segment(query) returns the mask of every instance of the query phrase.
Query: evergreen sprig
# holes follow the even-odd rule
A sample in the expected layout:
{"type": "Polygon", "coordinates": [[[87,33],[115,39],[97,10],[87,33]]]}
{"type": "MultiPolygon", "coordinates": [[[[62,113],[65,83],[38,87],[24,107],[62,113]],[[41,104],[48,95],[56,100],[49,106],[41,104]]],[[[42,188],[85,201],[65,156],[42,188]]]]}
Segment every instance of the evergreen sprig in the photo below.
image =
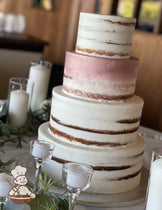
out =
{"type": "Polygon", "coordinates": [[[2,172],[7,173],[9,173],[8,169],[7,171],[7,166],[8,166],[14,162],[14,160],[10,160],[6,162],[2,162],[0,159],[0,173],[4,173],[2,172]]]}
{"type": "Polygon", "coordinates": [[[3,120],[0,121],[0,147],[2,151],[2,148],[5,144],[10,142],[12,143],[16,143],[17,148],[18,147],[22,147],[22,142],[25,142],[24,137],[24,135],[28,135],[29,136],[33,135],[37,135],[38,129],[41,124],[49,120],[50,114],[50,109],[51,107],[49,103],[47,103],[41,108],[35,111],[34,112],[30,110],[28,113],[27,121],[25,125],[20,127],[11,127],[10,123],[9,125],[8,122],[8,116],[3,117],[3,120]]]}
{"type": "Polygon", "coordinates": [[[43,209],[50,210],[67,210],[68,208],[68,204],[65,193],[61,194],[50,192],[48,191],[53,188],[54,188],[54,183],[55,185],[56,181],[54,181],[50,178],[47,177],[47,172],[45,172],[43,177],[40,173],[38,180],[40,184],[40,188],[38,192],[38,194],[36,194],[36,198],[29,204],[31,209],[32,210],[45,210],[43,209]]]}

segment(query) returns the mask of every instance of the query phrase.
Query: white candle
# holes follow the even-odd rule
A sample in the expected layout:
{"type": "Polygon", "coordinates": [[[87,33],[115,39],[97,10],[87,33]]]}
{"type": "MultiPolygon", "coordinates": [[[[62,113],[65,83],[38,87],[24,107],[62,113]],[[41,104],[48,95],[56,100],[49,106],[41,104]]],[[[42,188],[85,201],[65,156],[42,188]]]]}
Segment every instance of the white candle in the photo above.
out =
{"type": "Polygon", "coordinates": [[[85,171],[86,173],[86,168],[83,166],[77,167],[79,166],[75,167],[77,166],[74,166],[70,168],[69,173],[67,171],[67,179],[66,181],[67,185],[68,185],[75,188],[81,188],[85,187],[87,183],[88,175],[84,174],[85,171]]]}
{"type": "Polygon", "coordinates": [[[47,158],[49,154],[50,146],[49,144],[46,144],[38,142],[34,142],[32,153],[32,157],[33,156],[37,158],[43,159],[47,158]]]}
{"type": "Polygon", "coordinates": [[[27,118],[28,106],[29,98],[29,94],[26,92],[22,90],[13,90],[15,91],[11,91],[10,95],[9,106],[9,121],[11,125],[15,127],[24,125],[26,122],[27,118]]]}
{"type": "Polygon", "coordinates": [[[6,180],[7,178],[9,180],[10,179],[9,175],[8,175],[4,173],[0,174],[0,197],[4,197],[8,196],[8,192],[10,191],[11,187],[9,184],[6,180]]]}
{"type": "Polygon", "coordinates": [[[158,159],[153,162],[152,161],[151,168],[149,184],[149,188],[147,200],[146,210],[161,210],[162,208],[162,159],[158,159]]]}
{"type": "Polygon", "coordinates": [[[50,69],[42,65],[36,64],[38,65],[35,65],[31,66],[29,74],[29,79],[33,81],[34,83],[33,94],[31,103],[31,107],[32,111],[34,111],[40,108],[40,104],[46,99],[47,95],[48,88],[50,75],[50,69]]]}
{"type": "Polygon", "coordinates": [[[16,20],[16,16],[12,14],[7,14],[5,17],[4,26],[4,30],[5,32],[10,33],[15,32],[15,30],[17,26],[16,20]]]}
{"type": "Polygon", "coordinates": [[[3,12],[0,12],[0,31],[4,30],[3,29],[4,20],[5,16],[3,12]]]}
{"type": "Polygon", "coordinates": [[[16,32],[19,33],[23,33],[25,28],[25,17],[23,15],[19,14],[18,16],[17,14],[17,28],[16,32]]]}

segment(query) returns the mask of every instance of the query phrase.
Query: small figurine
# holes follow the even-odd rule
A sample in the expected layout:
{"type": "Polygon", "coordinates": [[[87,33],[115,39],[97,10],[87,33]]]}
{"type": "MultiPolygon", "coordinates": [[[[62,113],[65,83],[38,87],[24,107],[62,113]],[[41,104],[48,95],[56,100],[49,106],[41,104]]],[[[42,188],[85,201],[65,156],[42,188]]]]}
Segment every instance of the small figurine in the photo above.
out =
{"type": "Polygon", "coordinates": [[[14,203],[21,204],[25,204],[29,203],[35,198],[35,194],[31,192],[27,186],[24,185],[26,185],[28,181],[26,176],[27,170],[27,168],[20,165],[17,165],[13,170],[12,168],[11,173],[14,179],[14,183],[18,185],[15,187],[10,183],[11,184],[13,188],[9,191],[10,200],[14,202],[14,203]]]}

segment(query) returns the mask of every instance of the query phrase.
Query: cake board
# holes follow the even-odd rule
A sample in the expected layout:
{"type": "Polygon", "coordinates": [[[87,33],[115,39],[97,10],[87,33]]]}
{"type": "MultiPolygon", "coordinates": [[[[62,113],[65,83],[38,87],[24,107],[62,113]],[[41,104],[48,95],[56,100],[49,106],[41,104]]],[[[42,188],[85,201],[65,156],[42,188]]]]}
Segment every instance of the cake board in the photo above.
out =
{"type": "MultiPolygon", "coordinates": [[[[82,205],[91,206],[113,207],[121,207],[134,205],[139,203],[144,202],[146,193],[148,180],[149,172],[145,167],[142,167],[141,180],[139,185],[134,189],[130,191],[122,193],[110,194],[100,194],[81,192],[81,193],[78,198],[78,199],[77,203],[82,205]]],[[[53,191],[53,192],[58,193],[63,193],[67,190],[66,189],[59,186],[57,186],[53,191]]]]}

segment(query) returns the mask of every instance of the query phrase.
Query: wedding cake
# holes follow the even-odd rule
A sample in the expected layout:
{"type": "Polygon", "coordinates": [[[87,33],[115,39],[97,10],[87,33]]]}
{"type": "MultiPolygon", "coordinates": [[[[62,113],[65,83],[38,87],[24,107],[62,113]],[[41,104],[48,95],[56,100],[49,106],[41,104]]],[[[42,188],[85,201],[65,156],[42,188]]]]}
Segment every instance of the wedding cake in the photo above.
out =
{"type": "Polygon", "coordinates": [[[143,100],[134,94],[137,76],[137,71],[139,60],[130,56],[132,37],[136,20],[132,18],[84,13],[80,14],[76,47],[75,51],[67,51],[65,61],[63,86],[55,87],[52,92],[52,101],[50,122],[45,123],[40,126],[38,134],[40,140],[45,140],[55,144],[55,148],[52,159],[45,165],[45,169],[51,177],[60,180],[62,171],[62,164],[68,162],[79,162],[93,166],[94,172],[90,188],[86,191],[94,193],[116,193],[125,192],[134,189],[140,182],[143,154],[145,145],[143,139],[137,135],[143,106],[143,100]]]}

